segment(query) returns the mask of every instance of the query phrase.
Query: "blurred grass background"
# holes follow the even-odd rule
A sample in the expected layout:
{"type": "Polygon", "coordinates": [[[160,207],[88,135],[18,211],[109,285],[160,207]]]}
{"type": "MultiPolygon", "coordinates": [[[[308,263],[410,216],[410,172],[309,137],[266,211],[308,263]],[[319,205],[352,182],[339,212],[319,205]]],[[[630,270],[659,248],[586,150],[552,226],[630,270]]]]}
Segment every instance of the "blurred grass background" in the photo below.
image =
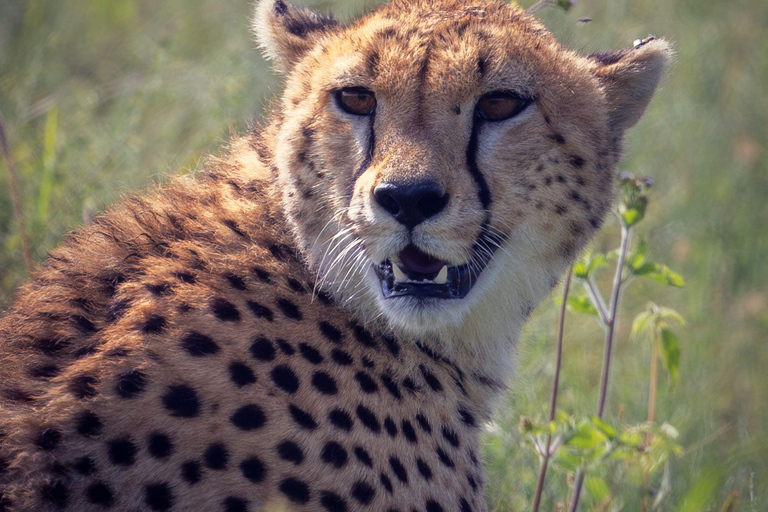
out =
{"type": "MultiPolygon", "coordinates": [[[[630,133],[623,169],[655,178],[649,217],[639,228],[651,244],[653,257],[685,275],[687,285],[681,290],[637,282],[625,294],[608,409],[609,421],[641,422],[646,415],[649,343],[628,340],[629,319],[650,300],[678,309],[689,321],[683,335],[680,380],[672,390],[662,383],[656,420],[671,422],[678,430],[685,453],[670,465],[672,493],[662,504],[662,510],[768,512],[768,271],[768,3],[763,0],[581,0],[569,14],[551,7],[537,14],[562,42],[582,52],[624,47],[650,32],[673,40],[678,52],[677,63],[643,121],[630,133]]],[[[39,262],[63,235],[128,190],[202,167],[205,156],[258,119],[280,84],[254,49],[248,32],[249,0],[0,0],[0,112],[4,116],[11,153],[17,164],[19,186],[34,259],[39,262]]],[[[538,464],[532,451],[521,449],[522,438],[517,426],[522,416],[545,416],[552,373],[556,307],[551,299],[535,314],[522,339],[518,377],[496,423],[487,431],[485,455],[489,470],[488,501],[493,511],[528,510],[538,464]]],[[[560,409],[573,413],[591,412],[595,407],[603,333],[591,318],[568,315],[560,409]]],[[[0,309],[9,305],[13,291],[26,277],[18,230],[14,221],[4,161],[0,173],[0,309]]],[[[567,481],[551,470],[542,510],[556,510],[566,499],[567,481]]],[[[341,0],[312,5],[347,20],[373,3],[341,0]]],[[[626,484],[611,491],[622,498],[618,509],[639,510],[639,490],[626,484]]],[[[609,223],[597,246],[615,245],[617,225],[609,223]]]]}

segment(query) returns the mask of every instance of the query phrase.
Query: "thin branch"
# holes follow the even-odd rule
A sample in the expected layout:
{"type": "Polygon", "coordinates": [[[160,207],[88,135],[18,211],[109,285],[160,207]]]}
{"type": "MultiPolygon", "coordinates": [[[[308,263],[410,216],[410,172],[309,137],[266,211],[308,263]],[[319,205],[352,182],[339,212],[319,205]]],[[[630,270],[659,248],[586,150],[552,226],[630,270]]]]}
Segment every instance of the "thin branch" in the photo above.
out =
{"type": "Polygon", "coordinates": [[[603,365],[602,369],[600,393],[597,411],[597,416],[602,419],[607,397],[608,384],[610,375],[610,367],[617,317],[622,285],[622,279],[625,261],[628,250],[631,233],[629,228],[622,226],[621,234],[622,238],[619,259],[614,278],[610,310],[608,329],[605,340],[603,365]]]}
{"type": "MultiPolygon", "coordinates": [[[[600,388],[597,411],[597,417],[602,419],[607,398],[608,385],[610,376],[610,368],[622,286],[624,283],[623,279],[625,262],[629,247],[631,235],[631,230],[622,224],[620,253],[613,282],[612,293],[605,339],[600,388]]],[[[577,470],[574,486],[574,491],[569,512],[577,511],[584,479],[584,471],[582,467],[577,470]]]]}
{"type": "MultiPolygon", "coordinates": [[[[568,271],[564,286],[562,302],[559,315],[559,320],[556,349],[556,363],[554,372],[551,396],[550,400],[549,419],[550,422],[554,421],[555,416],[557,399],[561,369],[564,332],[564,321],[572,276],[573,266],[571,266],[568,271]]],[[[536,490],[533,503],[532,512],[538,512],[549,462],[552,437],[551,432],[547,437],[545,448],[538,478],[536,490]]]]}
{"type": "Polygon", "coordinates": [[[552,3],[551,0],[539,0],[539,1],[528,8],[527,11],[532,14],[546,7],[552,3]]]}
{"type": "Polygon", "coordinates": [[[595,305],[601,320],[604,325],[607,325],[609,321],[607,307],[600,292],[596,287],[591,277],[584,280],[584,285],[592,301],[595,305]]]}
{"type": "Polygon", "coordinates": [[[11,154],[7,140],[4,119],[0,113],[0,149],[5,159],[8,173],[9,191],[11,197],[13,208],[19,231],[21,243],[22,253],[27,271],[31,272],[33,268],[33,263],[28,236],[27,235],[23,211],[22,201],[17,186],[17,176],[15,162],[11,154]]]}

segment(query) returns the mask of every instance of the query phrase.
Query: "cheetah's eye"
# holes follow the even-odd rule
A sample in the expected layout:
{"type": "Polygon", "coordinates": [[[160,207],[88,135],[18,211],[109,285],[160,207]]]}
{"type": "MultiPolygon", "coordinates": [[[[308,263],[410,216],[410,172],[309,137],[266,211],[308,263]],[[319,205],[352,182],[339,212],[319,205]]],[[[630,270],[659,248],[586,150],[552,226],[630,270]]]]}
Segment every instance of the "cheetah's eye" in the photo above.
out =
{"type": "Polygon", "coordinates": [[[479,100],[476,106],[476,115],[487,121],[501,121],[512,118],[521,112],[529,105],[531,101],[509,92],[499,91],[496,91],[483,95],[479,100]]]}
{"type": "Polygon", "coordinates": [[[376,99],[374,93],[367,89],[360,87],[348,87],[336,91],[335,96],[338,106],[344,111],[350,114],[360,116],[366,116],[372,114],[376,106],[376,99]]]}

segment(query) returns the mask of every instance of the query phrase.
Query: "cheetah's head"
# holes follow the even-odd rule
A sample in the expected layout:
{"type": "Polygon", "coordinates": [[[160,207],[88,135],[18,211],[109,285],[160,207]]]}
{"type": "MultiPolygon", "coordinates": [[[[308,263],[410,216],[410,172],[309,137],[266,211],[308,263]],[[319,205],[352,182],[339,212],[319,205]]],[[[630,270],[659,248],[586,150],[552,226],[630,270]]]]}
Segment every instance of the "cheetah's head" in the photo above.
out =
{"type": "Polygon", "coordinates": [[[612,201],[612,178],[624,131],[636,123],[652,97],[671,53],[665,41],[648,39],[627,50],[583,57],[563,47],[534,19],[521,10],[495,0],[394,0],[347,26],[280,0],[261,0],[254,25],[259,42],[287,79],[276,129],[275,161],[287,216],[318,278],[319,286],[362,313],[387,319],[390,325],[422,336],[467,324],[523,319],[551,288],[571,260],[600,226],[612,201]]]}

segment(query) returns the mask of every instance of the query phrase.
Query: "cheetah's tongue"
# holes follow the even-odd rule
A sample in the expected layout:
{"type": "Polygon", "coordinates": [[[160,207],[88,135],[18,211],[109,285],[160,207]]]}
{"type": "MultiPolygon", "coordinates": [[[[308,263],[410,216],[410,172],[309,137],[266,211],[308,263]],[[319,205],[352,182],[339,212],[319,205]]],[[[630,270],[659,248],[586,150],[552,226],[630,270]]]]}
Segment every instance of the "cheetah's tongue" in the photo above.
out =
{"type": "Polygon", "coordinates": [[[448,270],[448,263],[438,259],[420,250],[415,246],[409,245],[392,258],[392,266],[395,282],[422,281],[431,281],[437,284],[444,284],[447,282],[448,270]]]}

